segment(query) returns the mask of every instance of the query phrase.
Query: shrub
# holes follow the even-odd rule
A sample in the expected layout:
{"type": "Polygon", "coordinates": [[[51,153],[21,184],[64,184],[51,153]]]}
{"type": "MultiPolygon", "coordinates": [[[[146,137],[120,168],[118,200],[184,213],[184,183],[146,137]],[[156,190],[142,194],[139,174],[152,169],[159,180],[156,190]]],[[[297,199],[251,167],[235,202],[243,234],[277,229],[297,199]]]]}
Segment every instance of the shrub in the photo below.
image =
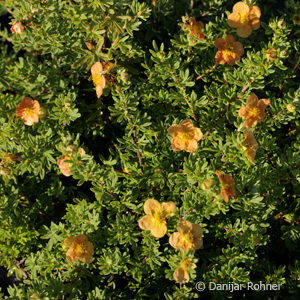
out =
{"type": "Polygon", "coordinates": [[[299,96],[299,6],[292,0],[278,3],[274,1],[241,2],[227,1],[121,0],[0,0],[1,22],[0,109],[0,264],[17,277],[20,283],[2,290],[3,299],[190,299],[200,297],[216,299],[247,296],[264,299],[268,296],[298,298],[300,273],[299,248],[300,227],[299,198],[299,96]],[[238,291],[209,289],[209,282],[215,287],[219,284],[281,284],[280,290],[254,291],[245,287],[238,291]],[[198,282],[205,282],[206,290],[200,293],[198,282]]]}

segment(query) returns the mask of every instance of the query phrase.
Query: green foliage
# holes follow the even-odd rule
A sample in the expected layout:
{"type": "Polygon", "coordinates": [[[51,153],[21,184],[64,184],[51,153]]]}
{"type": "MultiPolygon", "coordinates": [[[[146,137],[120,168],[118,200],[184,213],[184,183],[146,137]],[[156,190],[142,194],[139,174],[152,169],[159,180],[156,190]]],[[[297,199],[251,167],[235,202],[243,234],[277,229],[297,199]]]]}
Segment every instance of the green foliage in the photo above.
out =
{"type": "Polygon", "coordinates": [[[179,299],[206,298],[219,299],[232,298],[234,293],[227,291],[196,291],[196,282],[235,283],[257,282],[282,284],[281,291],[241,291],[236,297],[255,297],[262,300],[268,297],[295,299],[299,298],[300,261],[295,259],[299,256],[300,221],[299,202],[299,110],[300,98],[299,75],[299,25],[292,21],[300,8],[294,0],[283,1],[278,8],[276,1],[246,1],[261,8],[261,26],[247,38],[240,38],[227,22],[235,1],[115,0],[0,0],[0,92],[0,264],[17,277],[20,283],[0,290],[0,297],[7,299],[179,299]],[[238,113],[252,94],[270,101],[265,118],[252,129],[259,146],[254,165],[249,161],[244,143],[244,121],[238,113]],[[159,203],[173,201],[177,207],[176,214],[167,220],[168,233],[160,239],[139,228],[139,221],[145,214],[143,207],[146,199],[156,199],[159,203]],[[180,252],[169,245],[169,236],[175,232],[178,220],[187,220],[203,228],[203,249],[180,252]],[[168,129],[175,124],[180,125],[184,120],[189,120],[204,133],[195,152],[174,151],[168,129]],[[64,239],[84,233],[95,248],[91,264],[67,261],[64,239]],[[216,63],[215,39],[231,34],[244,46],[244,53],[234,66],[216,63]],[[16,116],[16,109],[25,96],[37,100],[47,114],[30,127],[16,116]],[[101,97],[97,98],[90,70],[92,65],[98,61],[102,63],[106,84],[101,97]],[[226,202],[220,193],[222,188],[216,170],[234,178],[236,196],[226,202]],[[174,274],[183,259],[190,259],[198,267],[189,271],[189,282],[182,284],[175,283],[174,274]],[[204,40],[193,34],[189,26],[191,16],[203,23],[204,40]],[[71,176],[64,176],[58,162],[63,158],[70,167],[71,176]],[[14,35],[9,28],[16,22],[21,22],[25,31],[14,35]],[[273,49],[276,55],[270,59],[268,51],[273,49]],[[107,62],[112,63],[110,71],[104,68],[107,62]]]}

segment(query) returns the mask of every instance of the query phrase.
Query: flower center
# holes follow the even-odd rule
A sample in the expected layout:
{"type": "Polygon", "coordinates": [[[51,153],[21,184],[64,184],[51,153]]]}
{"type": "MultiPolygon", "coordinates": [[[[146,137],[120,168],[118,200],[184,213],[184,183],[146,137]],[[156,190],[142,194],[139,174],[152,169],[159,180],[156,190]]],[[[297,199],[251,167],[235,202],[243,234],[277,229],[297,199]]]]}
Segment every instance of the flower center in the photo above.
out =
{"type": "Polygon", "coordinates": [[[241,24],[245,24],[248,23],[249,20],[248,15],[249,14],[240,14],[240,22],[241,24]]]}
{"type": "Polygon", "coordinates": [[[255,117],[257,117],[258,116],[260,112],[258,108],[257,109],[256,107],[252,109],[250,113],[250,116],[255,117]]]}
{"type": "Polygon", "coordinates": [[[25,108],[25,112],[24,112],[27,118],[32,116],[33,112],[33,110],[31,108],[27,107],[25,108]]]}
{"type": "Polygon", "coordinates": [[[85,244],[80,243],[76,245],[75,248],[75,253],[80,256],[81,255],[85,253],[87,253],[87,251],[84,245],[85,244]]]}
{"type": "Polygon", "coordinates": [[[184,237],[184,240],[188,243],[193,243],[193,239],[194,237],[192,233],[190,232],[186,233],[185,232],[183,239],[184,237]]]}

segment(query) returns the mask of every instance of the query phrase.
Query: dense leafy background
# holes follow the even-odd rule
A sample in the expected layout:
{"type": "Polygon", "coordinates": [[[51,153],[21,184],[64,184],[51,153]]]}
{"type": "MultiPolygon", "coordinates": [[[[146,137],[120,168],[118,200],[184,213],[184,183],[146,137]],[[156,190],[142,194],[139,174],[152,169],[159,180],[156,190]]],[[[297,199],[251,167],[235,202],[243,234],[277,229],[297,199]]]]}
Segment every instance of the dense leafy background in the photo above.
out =
{"type": "Polygon", "coordinates": [[[227,16],[232,10],[235,1],[196,1],[154,0],[150,1],[78,0],[61,1],[53,0],[0,0],[1,31],[0,98],[0,157],[3,166],[5,153],[19,153],[23,160],[4,164],[10,173],[0,178],[0,264],[18,277],[18,284],[1,289],[5,299],[158,299],[225,298],[229,297],[264,299],[268,296],[276,298],[299,299],[300,277],[299,243],[300,233],[299,190],[299,40],[300,26],[293,23],[293,17],[300,9],[294,1],[257,1],[262,13],[260,30],[254,31],[248,39],[239,38],[227,23],[227,16]],[[182,255],[169,245],[167,236],[159,240],[138,228],[138,220],[144,215],[143,204],[147,198],[175,202],[178,208],[177,215],[168,221],[169,235],[176,230],[177,220],[182,218],[201,225],[204,231],[204,248],[189,254],[197,265],[189,283],[179,287],[172,278],[182,255]],[[249,163],[243,150],[242,120],[237,112],[245,103],[248,95],[253,94],[271,101],[266,118],[256,126],[254,132],[259,145],[254,166],[249,163]],[[167,129],[189,118],[205,134],[196,153],[173,152],[167,129]],[[197,292],[194,287],[197,281],[283,283],[282,291],[277,292],[197,292]],[[62,245],[65,237],[85,233],[95,246],[94,262],[88,265],[67,263],[62,245]],[[231,68],[228,64],[215,67],[215,53],[214,40],[230,32],[244,45],[245,53],[239,63],[231,68]],[[16,107],[26,95],[36,99],[47,111],[46,117],[32,127],[26,126],[14,116],[16,107]],[[97,99],[89,68],[96,61],[111,61],[115,66],[108,75],[111,82],[101,98],[97,99]],[[67,145],[84,148],[87,154],[79,164],[80,154],[76,155],[71,177],[62,176],[56,161],[66,154],[67,145]],[[235,179],[237,198],[226,203],[218,195],[220,187],[215,170],[231,175],[235,179]],[[205,40],[196,42],[181,26],[191,16],[204,23],[205,40]],[[16,21],[22,21],[26,30],[20,35],[12,34],[9,27],[16,21]],[[276,61],[267,61],[266,50],[275,47],[278,55],[276,61]],[[214,182],[211,190],[202,190],[201,184],[208,177],[214,182]],[[293,113],[287,109],[288,103],[296,106],[293,113]],[[85,42],[91,43],[94,48],[90,51],[85,42]]]}

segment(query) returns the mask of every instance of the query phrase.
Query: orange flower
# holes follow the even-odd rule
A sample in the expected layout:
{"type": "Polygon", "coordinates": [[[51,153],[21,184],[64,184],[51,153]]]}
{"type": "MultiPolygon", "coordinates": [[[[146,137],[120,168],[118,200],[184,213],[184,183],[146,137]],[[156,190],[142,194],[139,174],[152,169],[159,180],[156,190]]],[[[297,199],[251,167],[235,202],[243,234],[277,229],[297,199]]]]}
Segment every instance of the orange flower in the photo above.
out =
{"type": "Polygon", "coordinates": [[[245,121],[245,126],[248,128],[252,127],[250,126],[255,126],[257,123],[262,121],[265,117],[265,111],[266,107],[271,103],[268,99],[264,99],[258,100],[258,97],[254,94],[250,95],[249,95],[247,99],[246,106],[242,107],[239,111],[239,116],[243,118],[245,121]]]}
{"type": "Polygon", "coordinates": [[[143,230],[150,230],[152,235],[157,238],[161,238],[166,234],[167,230],[167,224],[166,219],[174,215],[176,211],[176,206],[174,202],[164,202],[161,204],[156,200],[152,199],[148,199],[144,204],[144,210],[147,216],[142,217],[139,221],[139,227],[143,230]]]}
{"type": "Polygon", "coordinates": [[[176,269],[173,275],[174,280],[178,283],[182,284],[183,283],[187,283],[189,280],[190,279],[189,274],[189,270],[192,269],[196,268],[196,265],[192,263],[192,258],[188,258],[183,260],[180,262],[180,267],[176,269]]]}
{"type": "Polygon", "coordinates": [[[179,249],[183,251],[185,250],[196,249],[194,250],[201,248],[203,244],[202,233],[202,229],[199,224],[193,224],[189,221],[183,220],[184,221],[179,221],[177,227],[178,232],[173,233],[170,237],[169,240],[170,245],[174,248],[175,248],[179,249]]]}
{"type": "Polygon", "coordinates": [[[202,34],[202,30],[204,26],[204,24],[200,21],[197,22],[195,18],[189,18],[188,23],[183,25],[183,28],[185,28],[189,29],[190,33],[190,35],[196,36],[201,40],[203,40],[205,37],[203,33],[202,34]]]}
{"type": "Polygon", "coordinates": [[[254,161],[256,154],[257,149],[259,148],[258,145],[258,144],[253,134],[253,132],[251,128],[250,129],[246,128],[244,132],[244,136],[245,138],[244,143],[244,147],[246,151],[246,156],[249,161],[253,164],[255,164],[254,161]]]}
{"type": "Polygon", "coordinates": [[[11,27],[11,31],[16,34],[20,34],[24,32],[24,28],[21,22],[14,22],[14,23],[11,27]]]}
{"type": "Polygon", "coordinates": [[[173,151],[177,151],[184,150],[188,152],[193,152],[198,148],[198,144],[197,143],[203,136],[203,135],[200,129],[194,127],[191,121],[187,120],[186,120],[181,123],[181,125],[172,125],[168,130],[169,134],[171,134],[173,138],[171,142],[173,151]]]}
{"type": "Polygon", "coordinates": [[[272,48],[270,49],[268,49],[266,53],[267,61],[274,61],[277,57],[277,53],[276,49],[272,48]]]}
{"type": "Polygon", "coordinates": [[[241,37],[246,38],[251,35],[252,31],[252,30],[256,30],[259,29],[260,25],[260,20],[261,12],[258,6],[250,6],[243,2],[237,2],[233,7],[233,13],[228,16],[228,23],[230,27],[237,28],[237,34],[241,37]]]}
{"type": "Polygon", "coordinates": [[[96,87],[96,93],[98,98],[100,98],[102,94],[106,83],[105,78],[103,74],[103,68],[101,63],[100,62],[96,62],[96,63],[92,65],[91,70],[92,78],[93,82],[96,87]]]}
{"type": "Polygon", "coordinates": [[[40,105],[38,101],[33,99],[29,97],[25,97],[16,108],[16,114],[17,118],[21,118],[25,125],[29,125],[30,126],[34,124],[39,122],[39,117],[40,105]]]}
{"type": "Polygon", "coordinates": [[[216,174],[219,178],[221,185],[222,188],[221,193],[222,196],[226,203],[227,202],[229,201],[229,197],[231,196],[236,199],[237,197],[236,198],[235,188],[234,190],[235,183],[233,179],[230,175],[227,174],[223,176],[220,171],[218,171],[217,169],[216,174]]]}
{"type": "Polygon", "coordinates": [[[71,237],[65,238],[63,248],[69,248],[67,252],[66,251],[66,256],[67,260],[71,262],[75,262],[79,260],[85,263],[91,263],[94,252],[93,243],[89,242],[87,237],[83,234],[79,234],[79,235],[71,237]]]}
{"type": "MultiPolygon", "coordinates": [[[[66,161],[72,161],[72,157],[70,156],[69,155],[74,155],[76,152],[75,148],[73,145],[69,146],[68,146],[66,151],[70,154],[61,158],[57,161],[57,164],[59,168],[63,175],[67,176],[67,177],[72,175],[71,171],[72,163],[66,161]]],[[[85,156],[85,152],[83,148],[80,147],[79,149],[81,157],[83,157],[85,156]]]]}
{"type": "Polygon", "coordinates": [[[233,35],[230,34],[226,36],[225,40],[221,38],[216,39],[214,43],[217,48],[219,49],[215,57],[217,65],[218,64],[222,64],[227,63],[231,66],[233,66],[236,62],[240,60],[240,56],[242,56],[244,52],[244,50],[243,46],[240,42],[236,42],[233,36],[233,35]]]}

